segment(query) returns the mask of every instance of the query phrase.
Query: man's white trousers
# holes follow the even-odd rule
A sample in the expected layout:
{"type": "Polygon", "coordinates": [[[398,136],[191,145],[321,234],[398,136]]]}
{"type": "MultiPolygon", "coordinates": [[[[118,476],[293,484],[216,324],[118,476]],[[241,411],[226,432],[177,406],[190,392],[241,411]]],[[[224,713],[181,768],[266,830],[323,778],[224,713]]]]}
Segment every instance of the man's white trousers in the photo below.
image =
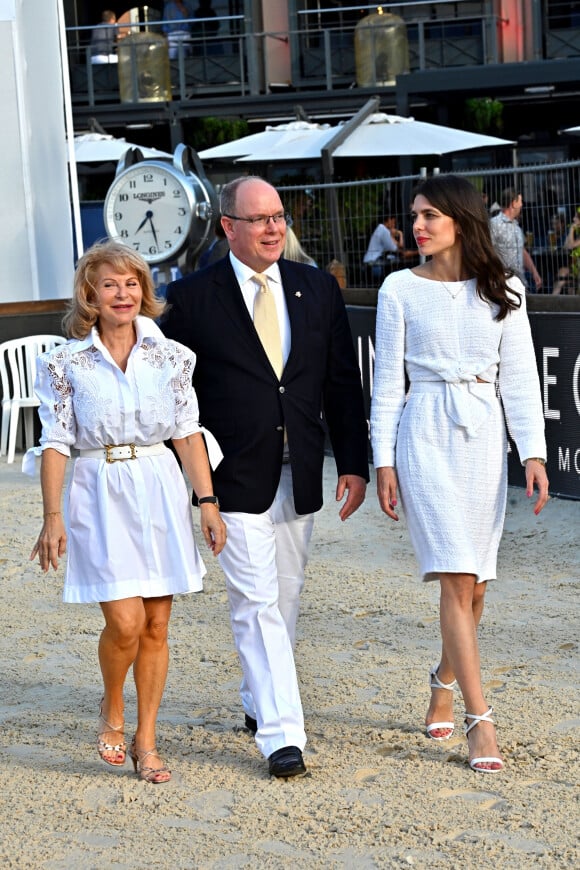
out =
{"type": "Polygon", "coordinates": [[[256,744],[267,758],[276,750],[286,746],[296,746],[302,750],[306,742],[303,714],[293,653],[300,597],[314,520],[313,514],[299,516],[295,513],[290,465],[285,463],[273,503],[267,511],[261,514],[222,512],[227,528],[227,543],[219,558],[226,580],[234,639],[243,670],[241,693],[244,711],[258,721],[256,744]]]}

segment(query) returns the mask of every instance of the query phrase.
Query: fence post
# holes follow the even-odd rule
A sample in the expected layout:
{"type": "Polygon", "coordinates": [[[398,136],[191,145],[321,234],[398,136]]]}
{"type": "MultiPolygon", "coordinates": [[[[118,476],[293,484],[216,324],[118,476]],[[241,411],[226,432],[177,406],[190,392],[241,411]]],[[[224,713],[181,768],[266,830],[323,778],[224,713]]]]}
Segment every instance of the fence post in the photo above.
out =
{"type": "Polygon", "coordinates": [[[331,225],[335,258],[344,263],[344,249],[336,191],[332,185],[333,167],[333,152],[371,113],[377,112],[380,106],[380,97],[373,97],[367,101],[363,107],[348,121],[344,124],[328,143],[321,150],[322,169],[324,182],[329,185],[326,190],[327,201],[331,218],[331,225]]]}

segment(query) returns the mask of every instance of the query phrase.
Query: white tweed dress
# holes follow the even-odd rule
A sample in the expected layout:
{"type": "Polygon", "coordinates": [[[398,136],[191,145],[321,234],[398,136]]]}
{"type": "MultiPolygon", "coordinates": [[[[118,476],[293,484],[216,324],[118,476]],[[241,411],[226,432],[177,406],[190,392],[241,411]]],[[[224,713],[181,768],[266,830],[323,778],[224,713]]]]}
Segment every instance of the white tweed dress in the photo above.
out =
{"type": "Polygon", "coordinates": [[[543,417],[538,376],[522,283],[514,277],[509,285],[522,294],[522,306],[500,321],[493,320],[498,308],[478,298],[475,279],[462,282],[441,282],[419,277],[407,269],[389,275],[380,289],[377,313],[374,380],[371,413],[371,437],[375,467],[395,466],[403,508],[422,577],[426,580],[437,579],[439,572],[475,574],[479,582],[496,578],[497,554],[503,528],[507,487],[507,443],[503,409],[496,390],[498,384],[508,425],[521,459],[546,456],[543,417]],[[405,393],[405,370],[411,385],[405,393]]]}

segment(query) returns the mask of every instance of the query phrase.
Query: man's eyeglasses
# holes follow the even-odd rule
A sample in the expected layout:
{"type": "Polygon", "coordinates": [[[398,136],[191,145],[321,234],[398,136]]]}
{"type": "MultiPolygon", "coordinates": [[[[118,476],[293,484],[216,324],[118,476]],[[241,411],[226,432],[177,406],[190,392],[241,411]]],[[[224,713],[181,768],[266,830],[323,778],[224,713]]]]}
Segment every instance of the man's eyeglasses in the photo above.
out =
{"type": "Polygon", "coordinates": [[[223,216],[232,220],[242,221],[258,227],[262,229],[266,229],[270,220],[272,220],[274,224],[283,223],[290,227],[292,223],[291,215],[282,212],[271,215],[261,215],[254,217],[244,217],[227,214],[223,214],[223,216]]]}

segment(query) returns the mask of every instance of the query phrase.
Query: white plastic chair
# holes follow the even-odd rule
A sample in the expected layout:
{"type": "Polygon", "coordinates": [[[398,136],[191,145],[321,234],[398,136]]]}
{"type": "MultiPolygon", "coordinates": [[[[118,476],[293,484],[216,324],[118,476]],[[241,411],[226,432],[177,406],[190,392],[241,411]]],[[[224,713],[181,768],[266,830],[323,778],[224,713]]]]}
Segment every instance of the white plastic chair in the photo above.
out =
{"type": "Polygon", "coordinates": [[[40,404],[34,392],[37,358],[41,353],[67,341],[64,337],[55,335],[34,335],[6,341],[0,344],[0,375],[2,395],[2,416],[0,442],[0,456],[7,452],[7,463],[14,463],[20,409],[23,413],[25,442],[25,449],[34,445],[34,410],[40,404]]]}

